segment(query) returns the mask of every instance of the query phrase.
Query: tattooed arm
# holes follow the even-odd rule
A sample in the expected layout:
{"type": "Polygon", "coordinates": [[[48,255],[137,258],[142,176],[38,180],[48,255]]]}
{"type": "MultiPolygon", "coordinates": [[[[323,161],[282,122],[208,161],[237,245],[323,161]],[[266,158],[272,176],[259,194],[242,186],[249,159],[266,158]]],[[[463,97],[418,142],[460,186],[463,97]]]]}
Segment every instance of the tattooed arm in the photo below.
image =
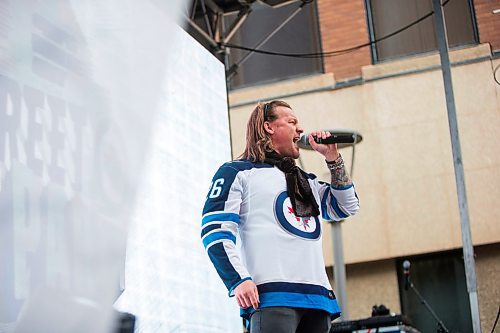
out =
{"type": "Polygon", "coordinates": [[[343,189],[351,186],[352,182],[345,168],[343,159],[338,150],[337,144],[318,144],[314,141],[314,137],[325,139],[331,136],[331,132],[321,131],[315,131],[310,133],[308,139],[310,144],[312,148],[323,155],[327,161],[327,165],[331,173],[332,178],[331,183],[332,187],[338,189],[343,189]]]}
{"type": "Polygon", "coordinates": [[[338,150],[337,144],[318,144],[314,141],[314,137],[318,137],[325,139],[331,135],[329,132],[321,131],[310,132],[308,139],[310,144],[313,149],[324,156],[328,167],[331,173],[331,184],[326,186],[321,196],[321,207],[323,219],[337,221],[341,221],[351,215],[353,215],[359,210],[359,200],[357,196],[351,179],[345,167],[343,159],[338,150]]]}
{"type": "Polygon", "coordinates": [[[352,185],[352,182],[346,169],[344,163],[342,156],[339,154],[338,158],[333,161],[327,161],[327,166],[331,173],[331,185],[335,188],[340,189],[348,187],[352,185]]]}

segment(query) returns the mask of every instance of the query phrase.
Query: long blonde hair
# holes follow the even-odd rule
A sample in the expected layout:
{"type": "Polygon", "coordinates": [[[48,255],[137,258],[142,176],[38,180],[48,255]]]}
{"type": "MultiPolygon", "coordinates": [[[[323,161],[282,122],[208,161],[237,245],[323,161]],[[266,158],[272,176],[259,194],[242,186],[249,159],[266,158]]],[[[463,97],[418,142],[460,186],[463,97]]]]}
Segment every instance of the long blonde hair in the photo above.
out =
{"type": "Polygon", "coordinates": [[[265,153],[273,150],[271,138],[264,128],[265,121],[270,122],[278,118],[276,111],[276,107],[281,106],[286,107],[291,109],[290,105],[283,101],[276,100],[266,103],[259,103],[253,110],[247,123],[246,140],[246,147],[243,153],[237,158],[250,160],[256,162],[263,162],[265,158],[265,153]]]}

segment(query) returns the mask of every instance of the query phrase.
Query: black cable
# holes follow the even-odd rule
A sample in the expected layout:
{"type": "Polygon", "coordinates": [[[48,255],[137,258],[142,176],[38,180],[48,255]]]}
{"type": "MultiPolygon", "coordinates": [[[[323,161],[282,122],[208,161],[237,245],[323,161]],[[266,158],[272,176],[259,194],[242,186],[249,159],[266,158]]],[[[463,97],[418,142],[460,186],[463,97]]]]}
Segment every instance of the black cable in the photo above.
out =
{"type": "MultiPolygon", "coordinates": [[[[220,46],[244,50],[268,55],[281,56],[299,58],[322,58],[331,57],[352,52],[359,49],[372,45],[389,38],[402,32],[417,24],[433,15],[435,11],[432,11],[427,14],[414,21],[407,25],[395,31],[384,36],[369,42],[348,48],[344,49],[326,52],[312,53],[285,53],[261,50],[234,44],[224,43],[219,43],[220,46]]],[[[450,0],[446,0],[441,6],[445,6],[450,0]]]]}
{"type": "Polygon", "coordinates": [[[491,331],[491,333],[495,333],[494,332],[495,329],[500,316],[500,305],[499,307],[495,321],[493,327],[491,331]]]}

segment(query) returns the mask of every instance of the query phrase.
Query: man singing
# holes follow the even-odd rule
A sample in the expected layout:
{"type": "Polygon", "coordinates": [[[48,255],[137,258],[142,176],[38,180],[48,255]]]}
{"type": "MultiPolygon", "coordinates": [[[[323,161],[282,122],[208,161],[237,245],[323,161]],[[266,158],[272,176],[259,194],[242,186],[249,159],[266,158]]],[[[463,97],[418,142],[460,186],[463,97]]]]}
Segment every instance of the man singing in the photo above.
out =
{"type": "Polygon", "coordinates": [[[220,167],[213,178],[203,211],[201,236],[206,250],[218,273],[229,291],[229,296],[235,296],[243,317],[250,320],[250,333],[328,333],[332,320],[341,314],[325,270],[322,249],[320,218],[338,221],[356,213],[359,208],[359,202],[354,188],[336,144],[317,144],[313,137],[324,138],[330,137],[330,132],[314,131],[307,138],[313,149],[324,156],[327,168],[331,171],[331,184],[318,181],[315,175],[306,173],[295,165],[295,159],[299,157],[298,141],[303,130],[290,106],[281,100],[263,104],[259,103],[253,111],[247,124],[246,147],[239,159],[226,163],[220,167]],[[240,248],[235,247],[237,232],[241,241],[240,248]]]}

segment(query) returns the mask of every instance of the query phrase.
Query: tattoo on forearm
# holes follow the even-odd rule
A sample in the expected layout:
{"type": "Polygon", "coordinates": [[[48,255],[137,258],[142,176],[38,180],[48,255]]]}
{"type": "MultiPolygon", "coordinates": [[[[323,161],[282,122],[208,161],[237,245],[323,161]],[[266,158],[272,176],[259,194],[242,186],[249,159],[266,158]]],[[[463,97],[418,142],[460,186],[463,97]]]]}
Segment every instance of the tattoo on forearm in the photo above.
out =
{"type": "Polygon", "coordinates": [[[336,188],[340,188],[345,187],[352,185],[352,182],[346,169],[341,155],[335,160],[331,162],[327,162],[327,165],[331,173],[331,185],[336,188]]]}

